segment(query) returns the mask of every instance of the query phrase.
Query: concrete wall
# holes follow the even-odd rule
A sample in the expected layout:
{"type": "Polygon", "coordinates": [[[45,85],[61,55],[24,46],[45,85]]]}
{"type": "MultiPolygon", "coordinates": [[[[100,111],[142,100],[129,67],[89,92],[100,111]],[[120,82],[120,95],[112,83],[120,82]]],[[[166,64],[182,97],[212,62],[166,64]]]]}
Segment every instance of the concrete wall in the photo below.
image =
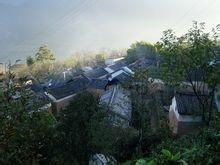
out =
{"type": "Polygon", "coordinates": [[[169,113],[169,126],[173,134],[179,136],[191,133],[195,133],[199,131],[202,126],[203,128],[204,123],[202,121],[201,117],[196,117],[189,115],[182,115],[178,114],[175,98],[172,101],[172,105],[170,106],[169,113]]]}
{"type": "Polygon", "coordinates": [[[176,115],[175,114],[174,109],[173,111],[172,107],[170,107],[169,114],[169,126],[173,134],[177,134],[178,126],[178,120],[176,115]]]}
{"type": "Polygon", "coordinates": [[[197,133],[200,129],[201,127],[202,129],[203,123],[201,122],[178,122],[178,124],[177,135],[179,136],[192,133],[197,133]]]}

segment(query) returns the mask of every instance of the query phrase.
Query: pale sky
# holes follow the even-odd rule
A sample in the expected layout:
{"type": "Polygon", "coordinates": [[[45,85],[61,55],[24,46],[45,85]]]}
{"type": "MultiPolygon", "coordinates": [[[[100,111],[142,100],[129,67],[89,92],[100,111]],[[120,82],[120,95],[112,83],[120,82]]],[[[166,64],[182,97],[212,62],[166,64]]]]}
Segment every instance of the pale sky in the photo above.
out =
{"type": "Polygon", "coordinates": [[[26,56],[34,54],[41,44],[47,44],[55,53],[58,58],[62,58],[75,52],[105,49],[117,49],[128,48],[131,43],[142,40],[153,42],[159,41],[164,30],[171,28],[178,34],[184,33],[192,25],[192,21],[196,20],[200,22],[206,22],[208,28],[214,27],[220,23],[220,11],[219,13],[220,0],[0,0],[0,63],[10,59],[25,59],[26,56]]]}

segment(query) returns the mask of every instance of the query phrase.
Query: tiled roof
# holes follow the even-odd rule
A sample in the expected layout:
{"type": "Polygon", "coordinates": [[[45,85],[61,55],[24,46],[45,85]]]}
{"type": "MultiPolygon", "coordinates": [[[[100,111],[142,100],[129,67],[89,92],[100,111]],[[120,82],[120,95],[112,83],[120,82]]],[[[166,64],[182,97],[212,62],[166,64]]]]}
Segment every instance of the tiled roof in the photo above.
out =
{"type": "Polygon", "coordinates": [[[124,60],[121,60],[112,65],[108,66],[111,70],[115,71],[119,70],[123,67],[127,65],[126,64],[124,60]]]}
{"type": "Polygon", "coordinates": [[[91,79],[89,85],[90,88],[101,89],[105,89],[106,85],[108,84],[108,80],[106,79],[91,79]]]}
{"type": "Polygon", "coordinates": [[[103,68],[97,68],[95,69],[94,69],[90,71],[84,73],[83,75],[88,78],[92,79],[93,78],[99,78],[104,76],[108,74],[108,72],[103,68]]]}
{"type": "Polygon", "coordinates": [[[113,87],[106,91],[105,92],[101,97],[100,101],[103,103],[106,103],[109,108],[110,111],[116,114],[122,118],[128,120],[132,119],[131,118],[131,102],[129,96],[129,92],[120,88],[116,86],[113,87]]]}
{"type": "MultiPolygon", "coordinates": [[[[186,115],[201,115],[202,113],[200,107],[199,102],[196,96],[192,93],[183,93],[177,92],[176,91],[175,96],[178,112],[179,114],[186,115]]],[[[203,96],[206,97],[208,96],[203,96]]]]}
{"type": "Polygon", "coordinates": [[[89,83],[89,80],[88,79],[81,76],[78,77],[59,87],[51,89],[48,90],[48,94],[49,93],[54,97],[57,99],[60,99],[74,94],[78,92],[82,91],[86,89],[89,83]]]}
{"type": "Polygon", "coordinates": [[[129,82],[130,78],[131,80],[131,75],[127,74],[126,72],[122,71],[121,73],[112,78],[113,79],[117,80],[122,83],[126,83],[129,82]]]}

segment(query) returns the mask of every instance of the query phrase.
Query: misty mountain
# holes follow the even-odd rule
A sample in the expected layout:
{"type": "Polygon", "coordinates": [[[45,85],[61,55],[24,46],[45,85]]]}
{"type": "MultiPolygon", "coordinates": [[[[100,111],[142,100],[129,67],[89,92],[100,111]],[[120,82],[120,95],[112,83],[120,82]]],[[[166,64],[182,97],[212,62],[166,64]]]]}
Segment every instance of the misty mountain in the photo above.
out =
{"type": "Polygon", "coordinates": [[[196,19],[193,15],[197,14],[206,17],[200,17],[201,21],[208,22],[212,28],[220,22],[218,9],[213,4],[212,12],[208,11],[198,14],[207,2],[202,2],[195,7],[193,6],[192,0],[179,1],[171,0],[166,1],[160,0],[153,1],[147,0],[139,0],[138,2],[133,0],[76,0],[26,0],[0,0],[0,62],[8,60],[23,59],[29,55],[33,55],[42,44],[47,44],[55,53],[58,58],[59,58],[81,51],[91,51],[103,49],[109,49],[128,48],[130,44],[136,41],[145,40],[152,42],[158,41],[162,35],[162,31],[172,27],[181,33],[191,25],[192,21],[196,19]],[[193,10],[188,11],[190,5],[193,10]],[[185,23],[183,17],[186,17],[185,23]]]}
{"type": "Polygon", "coordinates": [[[124,48],[129,46],[134,41],[146,38],[148,37],[142,34],[150,30],[145,21],[144,14],[146,8],[150,13],[150,5],[146,4],[142,0],[138,5],[131,0],[114,1],[86,0],[77,0],[71,1],[65,0],[61,1],[57,0],[16,0],[0,0],[0,33],[1,37],[0,42],[0,61],[3,61],[7,59],[23,59],[29,55],[33,55],[36,50],[42,44],[47,44],[52,49],[58,57],[62,57],[78,51],[87,51],[103,49],[105,48],[110,49],[124,48]],[[139,16],[143,14],[143,18],[139,16]]]}
{"type": "Polygon", "coordinates": [[[40,45],[45,43],[49,45],[53,49],[57,50],[61,53],[66,54],[72,52],[65,51],[69,49],[66,48],[67,42],[71,43],[73,41],[67,38],[66,34],[60,33],[58,30],[64,28],[61,26],[65,26],[65,22],[62,22],[65,18],[66,20],[71,19],[72,14],[80,1],[76,1],[69,3],[69,7],[63,3],[61,3],[57,0],[51,0],[47,1],[39,0],[40,1],[28,0],[30,1],[25,1],[21,4],[16,4],[16,5],[0,1],[0,57],[0,61],[4,61],[6,58],[9,59],[9,57],[13,59],[20,58],[25,59],[23,58],[29,55],[34,54],[34,52],[40,45]]]}

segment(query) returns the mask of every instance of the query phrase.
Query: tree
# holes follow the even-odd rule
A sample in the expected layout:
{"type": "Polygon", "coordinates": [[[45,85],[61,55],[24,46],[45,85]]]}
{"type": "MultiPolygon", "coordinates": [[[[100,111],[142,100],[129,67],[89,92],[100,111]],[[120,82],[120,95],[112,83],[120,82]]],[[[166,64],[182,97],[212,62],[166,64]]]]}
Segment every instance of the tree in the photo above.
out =
{"type": "Polygon", "coordinates": [[[205,24],[203,23],[198,24],[197,22],[194,22],[193,27],[184,35],[180,37],[175,36],[172,30],[165,31],[161,41],[156,45],[160,53],[163,54],[163,62],[162,66],[163,78],[166,82],[175,86],[180,86],[184,82],[189,82],[193,90],[193,92],[197,98],[199,103],[199,108],[202,112],[203,121],[205,121],[208,125],[212,117],[213,101],[214,94],[217,85],[220,81],[219,75],[220,71],[219,63],[214,63],[220,56],[215,50],[217,42],[217,32],[220,28],[218,26],[214,31],[213,29],[213,34],[205,32],[205,24]],[[208,86],[208,94],[206,89],[208,86]]]}
{"type": "Polygon", "coordinates": [[[131,63],[136,61],[137,59],[145,57],[143,58],[152,58],[150,59],[155,60],[156,58],[156,50],[154,46],[154,45],[151,44],[143,41],[139,42],[133,43],[127,51],[127,56],[125,58],[128,63],[131,63]]]}
{"type": "Polygon", "coordinates": [[[60,147],[63,154],[63,158],[64,162],[74,162],[82,164],[88,164],[90,158],[93,154],[98,153],[103,153],[108,155],[111,150],[113,142],[113,138],[111,135],[111,129],[107,129],[110,125],[110,121],[108,120],[107,115],[104,108],[99,104],[99,98],[91,93],[89,92],[83,92],[76,95],[73,100],[68,107],[61,112],[60,123],[58,130],[61,132],[60,137],[60,147]]]}
{"type": "Polygon", "coordinates": [[[54,61],[55,59],[53,52],[49,49],[47,45],[42,45],[39,49],[37,53],[35,54],[35,58],[37,62],[47,62],[54,61]]]}
{"type": "Polygon", "coordinates": [[[46,46],[48,45],[42,45],[39,49],[37,53],[36,53],[34,58],[30,56],[27,57],[26,62],[29,67],[30,74],[34,77],[39,81],[41,82],[42,80],[44,81],[51,78],[52,76],[53,78],[56,74],[54,70],[53,63],[52,63],[55,59],[53,52],[46,46]]]}
{"type": "Polygon", "coordinates": [[[29,65],[29,67],[33,65],[34,64],[34,60],[33,57],[29,56],[26,58],[26,63],[28,67],[29,65]]]}
{"type": "Polygon", "coordinates": [[[44,161],[48,161],[52,158],[53,144],[53,140],[56,133],[54,129],[55,119],[52,114],[46,111],[38,112],[39,105],[34,100],[34,104],[32,104],[31,96],[33,93],[25,88],[21,83],[17,82],[16,86],[12,84],[11,88],[4,89],[4,93],[1,87],[0,92],[0,164],[14,164],[16,161],[16,164],[33,164],[42,160],[44,161]],[[47,152],[50,151],[50,153],[47,152]]]}
{"type": "Polygon", "coordinates": [[[98,54],[95,56],[96,62],[98,65],[103,65],[105,60],[105,54],[103,53],[99,53],[101,54],[98,54]]]}
{"type": "Polygon", "coordinates": [[[132,97],[133,103],[132,108],[133,106],[132,119],[132,123],[134,127],[138,129],[139,135],[138,150],[138,154],[141,154],[141,150],[143,145],[143,142],[144,134],[150,130],[151,130],[150,125],[150,110],[148,107],[148,94],[149,90],[148,71],[147,69],[141,69],[143,70],[136,71],[133,79],[134,89],[132,93],[132,97]]]}

